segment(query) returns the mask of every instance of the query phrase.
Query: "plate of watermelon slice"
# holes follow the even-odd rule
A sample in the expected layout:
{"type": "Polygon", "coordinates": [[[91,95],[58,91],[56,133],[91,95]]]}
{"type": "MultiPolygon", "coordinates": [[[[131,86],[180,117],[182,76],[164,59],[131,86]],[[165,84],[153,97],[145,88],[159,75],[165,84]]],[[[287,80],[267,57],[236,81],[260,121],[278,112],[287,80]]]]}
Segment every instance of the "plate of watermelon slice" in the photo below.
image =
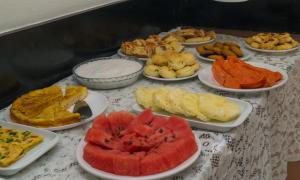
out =
{"type": "Polygon", "coordinates": [[[80,166],[89,173],[101,178],[119,180],[138,180],[159,179],[174,175],[190,166],[199,156],[201,152],[201,145],[199,139],[192,131],[186,120],[175,116],[172,116],[168,118],[161,116],[154,115],[150,109],[147,109],[137,116],[125,111],[117,112],[113,112],[108,115],[101,115],[96,118],[92,126],[87,132],[85,138],[78,144],[76,155],[80,166]]]}

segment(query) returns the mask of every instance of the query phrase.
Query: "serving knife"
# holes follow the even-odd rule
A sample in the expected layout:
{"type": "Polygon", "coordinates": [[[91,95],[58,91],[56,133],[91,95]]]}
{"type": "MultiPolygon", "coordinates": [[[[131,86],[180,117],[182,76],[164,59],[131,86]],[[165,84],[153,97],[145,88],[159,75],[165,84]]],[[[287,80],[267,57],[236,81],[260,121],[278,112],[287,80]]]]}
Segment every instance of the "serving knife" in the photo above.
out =
{"type": "Polygon", "coordinates": [[[84,101],[79,101],[77,102],[76,102],[73,109],[73,113],[79,113],[80,115],[80,120],[86,119],[92,116],[93,114],[91,109],[89,105],[84,101]]]}

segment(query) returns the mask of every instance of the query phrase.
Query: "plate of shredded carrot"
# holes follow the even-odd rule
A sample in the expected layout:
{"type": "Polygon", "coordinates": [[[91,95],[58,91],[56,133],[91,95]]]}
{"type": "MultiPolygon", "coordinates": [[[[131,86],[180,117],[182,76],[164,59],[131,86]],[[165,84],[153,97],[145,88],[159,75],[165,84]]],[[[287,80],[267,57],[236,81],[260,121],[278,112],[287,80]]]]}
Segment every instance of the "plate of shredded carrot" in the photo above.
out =
{"type": "Polygon", "coordinates": [[[204,84],[212,88],[225,91],[234,92],[250,93],[266,91],[274,89],[279,87],[283,85],[287,82],[288,78],[287,73],[283,70],[277,67],[267,64],[255,62],[251,62],[247,63],[237,58],[233,57],[230,57],[226,60],[218,60],[213,63],[212,66],[209,66],[199,72],[198,75],[199,80],[204,84]]]}

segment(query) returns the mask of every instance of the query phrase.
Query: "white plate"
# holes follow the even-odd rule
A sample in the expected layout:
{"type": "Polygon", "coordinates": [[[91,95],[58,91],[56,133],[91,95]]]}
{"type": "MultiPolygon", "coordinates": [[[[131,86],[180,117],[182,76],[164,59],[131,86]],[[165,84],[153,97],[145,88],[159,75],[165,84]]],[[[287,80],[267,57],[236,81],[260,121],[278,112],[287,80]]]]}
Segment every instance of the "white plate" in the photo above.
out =
{"type": "MultiPolygon", "coordinates": [[[[100,114],[104,112],[109,104],[108,101],[105,96],[98,92],[94,91],[88,90],[88,96],[83,100],[86,101],[88,103],[92,111],[93,115],[89,118],[79,121],[81,122],[66,125],[53,127],[41,128],[39,129],[43,129],[52,131],[68,129],[85,124],[91,121],[100,114]]],[[[5,112],[5,119],[10,122],[14,122],[10,117],[10,110],[11,106],[9,106],[5,112]]],[[[73,110],[72,106],[71,108],[71,112],[73,110]]]]}
{"type": "Polygon", "coordinates": [[[180,78],[165,78],[155,77],[149,76],[144,73],[143,74],[144,76],[150,79],[162,81],[178,81],[183,80],[190,79],[197,76],[198,74],[198,70],[196,73],[191,76],[184,77],[180,78]]]}
{"type": "Polygon", "coordinates": [[[251,47],[250,45],[245,42],[244,41],[245,46],[249,49],[250,49],[254,51],[266,53],[287,53],[295,50],[298,49],[299,46],[297,46],[291,49],[285,50],[276,50],[260,49],[251,47]]]}
{"type": "Polygon", "coordinates": [[[120,48],[117,52],[117,53],[120,57],[132,59],[135,59],[143,61],[147,61],[149,59],[147,58],[143,58],[134,56],[130,56],[123,53],[122,52],[120,48]]]}
{"type": "Polygon", "coordinates": [[[270,87],[253,89],[238,89],[228,88],[221,85],[214,79],[211,69],[213,67],[210,65],[200,71],[199,70],[198,76],[199,80],[204,84],[212,88],[216,89],[230,92],[243,93],[253,93],[266,91],[274,89],[279,87],[283,85],[287,82],[288,78],[288,76],[286,72],[279,68],[271,65],[262,63],[254,62],[249,62],[249,64],[253,65],[258,67],[265,68],[272,71],[277,71],[281,73],[283,77],[283,79],[276,83],[274,86],[270,87]]]}
{"type": "MultiPolygon", "coordinates": [[[[192,127],[194,127],[202,129],[215,131],[220,132],[226,132],[233,128],[238,126],[242,124],[247,118],[251,112],[252,110],[252,105],[248,102],[237,99],[231,98],[226,98],[238,104],[240,108],[241,112],[239,117],[231,121],[226,122],[214,121],[201,121],[197,119],[184,117],[185,116],[180,116],[186,119],[192,127]]],[[[139,112],[145,111],[144,110],[139,104],[134,104],[132,107],[134,111],[139,112]]],[[[173,115],[167,112],[154,112],[154,114],[166,116],[170,116],[173,115]]]]}
{"type": "Polygon", "coordinates": [[[43,136],[44,138],[43,142],[42,142],[34,147],[30,150],[21,158],[11,165],[7,167],[3,168],[4,167],[0,167],[0,175],[4,175],[6,176],[15,174],[27,166],[47,152],[49,150],[55,146],[58,142],[59,138],[57,134],[52,132],[28,126],[2,121],[0,121],[0,125],[5,128],[13,129],[17,129],[23,131],[29,131],[35,134],[43,136]]]}
{"type": "Polygon", "coordinates": [[[195,134],[195,138],[198,148],[198,149],[190,158],[183,162],[181,164],[174,168],[164,172],[152,175],[142,176],[125,176],[117,175],[103,171],[94,168],[87,163],[83,158],[83,150],[86,144],[86,142],[82,139],[77,148],[76,154],[77,160],[82,168],[88,172],[98,177],[106,179],[117,180],[144,180],[161,179],[166,177],[171,176],[182,171],[191,165],[196,161],[199,156],[201,152],[201,144],[199,139],[195,134]]]}
{"type": "MultiPolygon", "coordinates": [[[[249,52],[245,50],[241,50],[244,52],[244,56],[238,59],[244,60],[244,61],[249,59],[251,56],[249,52]]],[[[202,56],[197,52],[196,51],[196,56],[200,59],[211,62],[212,62],[216,61],[213,59],[207,58],[203,56],[202,56]]]]}
{"type": "Polygon", "coordinates": [[[187,46],[194,46],[206,44],[211,43],[215,41],[215,39],[212,39],[208,41],[198,42],[183,42],[180,44],[187,46]]]}

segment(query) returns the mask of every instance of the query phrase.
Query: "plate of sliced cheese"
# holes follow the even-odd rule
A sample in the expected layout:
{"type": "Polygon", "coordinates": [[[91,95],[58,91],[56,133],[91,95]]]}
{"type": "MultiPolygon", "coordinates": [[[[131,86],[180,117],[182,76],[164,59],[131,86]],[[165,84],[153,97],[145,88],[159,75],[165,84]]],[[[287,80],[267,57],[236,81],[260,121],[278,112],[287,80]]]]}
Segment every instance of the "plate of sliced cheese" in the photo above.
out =
{"type": "Polygon", "coordinates": [[[105,96],[98,92],[89,90],[85,87],[81,86],[68,86],[64,88],[57,86],[51,86],[46,88],[31,91],[28,93],[23,95],[15,100],[12,104],[6,111],[6,117],[7,121],[14,122],[27,125],[45,129],[54,131],[72,128],[77,126],[82,125],[91,121],[98,115],[105,111],[108,105],[108,101],[105,96]],[[74,103],[84,100],[89,106],[92,112],[92,116],[88,118],[82,119],[80,113],[73,113],[74,103]]]}
{"type": "Polygon", "coordinates": [[[12,175],[18,172],[41,156],[56,145],[59,139],[58,135],[52,132],[36,128],[9,122],[0,121],[0,175],[12,175]]]}
{"type": "Polygon", "coordinates": [[[203,129],[222,132],[225,132],[240,125],[245,121],[252,111],[252,107],[250,103],[237,99],[231,98],[227,98],[209,93],[198,93],[190,92],[180,88],[162,86],[160,87],[140,87],[135,92],[136,102],[132,107],[135,112],[142,112],[146,108],[151,108],[156,114],[166,116],[177,115],[187,119],[191,126],[203,129]]]}

